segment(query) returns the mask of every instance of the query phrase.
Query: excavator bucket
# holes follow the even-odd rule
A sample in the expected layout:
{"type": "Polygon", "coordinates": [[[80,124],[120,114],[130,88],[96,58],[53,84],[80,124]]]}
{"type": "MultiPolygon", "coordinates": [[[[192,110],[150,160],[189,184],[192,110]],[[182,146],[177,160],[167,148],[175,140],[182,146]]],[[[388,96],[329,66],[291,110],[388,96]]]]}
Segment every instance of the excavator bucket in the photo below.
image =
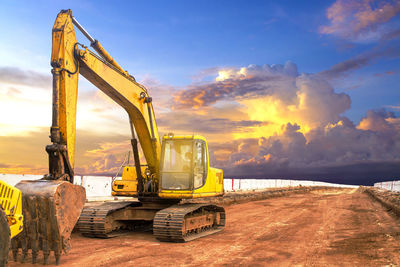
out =
{"type": "Polygon", "coordinates": [[[38,180],[34,181],[22,181],[15,186],[22,191],[22,204],[24,219],[24,231],[18,236],[11,241],[11,245],[15,262],[16,261],[19,249],[22,248],[22,263],[26,259],[28,251],[31,250],[32,256],[32,263],[36,263],[39,251],[43,251],[44,264],[48,264],[48,259],[51,251],[54,251],[57,266],[58,265],[62,251],[67,252],[70,247],[70,235],[80,215],[86,199],[85,189],[82,186],[74,185],[67,181],[47,180],[38,180]]]}

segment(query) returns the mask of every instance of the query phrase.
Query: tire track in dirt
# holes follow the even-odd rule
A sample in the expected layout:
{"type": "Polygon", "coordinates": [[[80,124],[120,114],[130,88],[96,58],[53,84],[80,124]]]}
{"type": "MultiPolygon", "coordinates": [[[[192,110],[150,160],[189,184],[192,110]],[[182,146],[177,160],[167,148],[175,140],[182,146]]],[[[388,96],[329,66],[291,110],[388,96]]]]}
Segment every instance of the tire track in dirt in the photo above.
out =
{"type": "MultiPolygon", "coordinates": [[[[349,189],[333,189],[316,191],[227,206],[227,225],[225,231],[187,243],[168,243],[158,242],[150,232],[134,233],[111,239],[94,239],[82,237],[78,233],[73,234],[71,251],[68,256],[63,256],[61,266],[188,266],[277,266],[291,266],[295,265],[318,266],[334,265],[347,266],[365,266],[400,265],[400,219],[388,213],[384,207],[359,190],[349,189]]],[[[10,262],[10,266],[32,266],[34,265],[10,262]]]]}

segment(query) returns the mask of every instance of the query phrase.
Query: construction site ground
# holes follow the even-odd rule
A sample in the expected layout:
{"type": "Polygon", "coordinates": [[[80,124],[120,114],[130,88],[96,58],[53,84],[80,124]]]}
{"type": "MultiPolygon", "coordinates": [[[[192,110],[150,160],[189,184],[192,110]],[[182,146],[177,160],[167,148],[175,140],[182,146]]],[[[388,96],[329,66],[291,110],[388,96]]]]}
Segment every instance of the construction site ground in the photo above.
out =
{"type": "MultiPolygon", "coordinates": [[[[400,219],[360,189],[325,189],[236,204],[226,205],[227,223],[225,231],[187,243],[166,243],[157,241],[150,232],[131,232],[126,235],[108,239],[96,239],[83,237],[78,233],[72,234],[72,248],[68,255],[63,255],[60,266],[262,266],[400,266],[400,219]]],[[[29,263],[22,264],[10,261],[8,266],[35,266],[29,263]]],[[[50,264],[55,264],[55,259],[51,258],[50,264]]]]}

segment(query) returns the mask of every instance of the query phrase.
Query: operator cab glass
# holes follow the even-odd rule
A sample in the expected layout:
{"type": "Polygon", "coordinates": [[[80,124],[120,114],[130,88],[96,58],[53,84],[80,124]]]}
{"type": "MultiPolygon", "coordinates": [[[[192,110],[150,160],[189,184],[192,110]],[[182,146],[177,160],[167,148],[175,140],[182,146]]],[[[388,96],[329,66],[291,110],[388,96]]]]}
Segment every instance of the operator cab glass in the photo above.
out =
{"type": "Polygon", "coordinates": [[[203,186],[206,180],[207,174],[207,156],[205,142],[201,140],[185,139],[171,139],[169,140],[164,140],[163,147],[161,170],[161,185],[162,189],[173,190],[192,190],[203,186]]]}

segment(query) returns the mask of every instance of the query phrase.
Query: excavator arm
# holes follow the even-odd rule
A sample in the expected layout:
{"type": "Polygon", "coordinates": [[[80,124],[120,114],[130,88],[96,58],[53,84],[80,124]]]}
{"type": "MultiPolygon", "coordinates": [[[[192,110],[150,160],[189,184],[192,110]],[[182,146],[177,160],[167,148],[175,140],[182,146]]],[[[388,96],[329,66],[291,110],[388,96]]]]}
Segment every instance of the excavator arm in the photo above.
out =
{"type": "Polygon", "coordinates": [[[78,51],[78,57],[80,65],[80,73],[88,80],[127,111],[130,121],[137,133],[145,157],[150,170],[152,174],[158,173],[160,157],[160,142],[152,104],[152,99],[148,94],[145,88],[137,83],[131,78],[127,77],[114,68],[106,61],[100,58],[88,49],[78,51]]]}
{"type": "MultiPolygon", "coordinates": [[[[105,50],[98,41],[90,36],[72,15],[72,10],[64,10],[59,13],[53,28],[53,47],[51,60],[53,79],[53,117],[51,131],[51,139],[53,143],[45,148],[49,153],[49,165],[50,179],[73,179],[73,170],[75,154],[76,104],[79,73],[127,111],[132,129],[132,144],[134,152],[135,163],[139,161],[137,150],[136,132],[149,168],[150,176],[156,178],[159,171],[160,153],[161,147],[152,104],[152,100],[144,86],[140,85],[128,72],[123,70],[105,50]],[[87,37],[98,54],[97,55],[84,46],[77,43],[74,29],[74,25],[87,37]]],[[[138,190],[142,190],[140,181],[141,175],[140,164],[135,164],[137,168],[138,190]]]]}

